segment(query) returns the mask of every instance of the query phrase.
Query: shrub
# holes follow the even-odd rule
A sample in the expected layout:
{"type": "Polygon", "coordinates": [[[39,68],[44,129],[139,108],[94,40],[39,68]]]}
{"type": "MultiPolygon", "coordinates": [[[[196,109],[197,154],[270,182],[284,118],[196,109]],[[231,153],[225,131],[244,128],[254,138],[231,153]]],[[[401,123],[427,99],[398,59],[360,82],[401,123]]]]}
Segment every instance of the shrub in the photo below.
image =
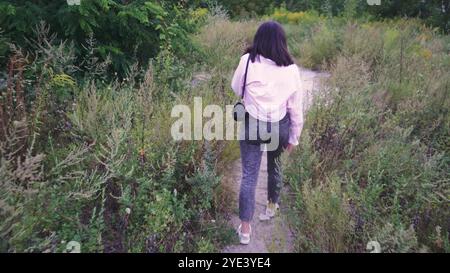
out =
{"type": "Polygon", "coordinates": [[[43,34],[44,47],[38,46],[33,53],[37,58],[25,66],[23,77],[11,75],[18,83],[7,90],[8,102],[0,101],[1,114],[8,108],[16,109],[7,124],[3,124],[0,145],[0,180],[3,184],[0,193],[1,215],[1,249],[5,252],[63,252],[75,242],[81,244],[81,252],[166,252],[211,251],[230,238],[229,231],[222,221],[212,222],[216,218],[216,193],[219,183],[215,160],[224,145],[200,145],[196,142],[177,143],[170,140],[170,108],[176,103],[190,104],[193,95],[204,96],[211,101],[225,98],[218,81],[212,81],[195,90],[189,85],[192,73],[197,63],[185,67],[179,79],[178,95],[171,94],[169,77],[174,75],[165,64],[178,61],[172,54],[160,54],[157,60],[149,65],[147,71],[137,64],[129,67],[125,78],[110,81],[103,77],[107,71],[93,59],[89,64],[93,76],[80,79],[72,76],[71,55],[61,54],[69,49],[68,44],[51,43],[43,34]],[[18,109],[15,100],[9,104],[9,97],[21,96],[21,90],[34,96],[26,97],[25,107],[18,109]],[[58,125],[60,121],[63,125],[60,132],[58,125]]]}
{"type": "Polygon", "coordinates": [[[402,20],[396,21],[347,25],[344,30],[342,46],[331,66],[331,76],[308,114],[300,151],[295,154],[285,174],[293,192],[293,214],[300,218],[292,221],[299,239],[297,247],[299,251],[325,252],[330,251],[366,251],[368,241],[378,241],[383,252],[447,251],[448,229],[444,233],[440,228],[448,222],[448,211],[446,207],[448,187],[448,172],[444,171],[449,168],[448,140],[449,125],[447,109],[448,105],[448,70],[442,60],[446,54],[440,35],[414,21],[402,20]]]}
{"type": "Polygon", "coordinates": [[[148,59],[157,55],[161,47],[173,49],[182,56],[192,51],[191,43],[186,34],[195,30],[195,22],[190,20],[188,9],[180,9],[173,3],[164,4],[157,1],[145,1],[139,0],[125,3],[113,0],[95,0],[91,1],[81,1],[80,5],[70,6],[64,1],[47,1],[37,4],[30,1],[3,1],[0,5],[0,28],[4,31],[5,38],[11,42],[29,50],[30,45],[27,41],[27,37],[32,37],[33,31],[32,26],[39,25],[42,21],[46,22],[61,41],[69,40],[74,42],[77,60],[77,64],[81,63],[82,57],[86,52],[84,46],[86,41],[91,36],[95,37],[97,44],[95,55],[103,60],[111,57],[113,68],[123,76],[128,66],[137,61],[143,65],[147,63],[148,59]]]}
{"type": "Polygon", "coordinates": [[[300,64],[305,67],[317,69],[323,66],[325,67],[333,62],[340,48],[340,42],[338,34],[333,30],[325,24],[321,24],[316,27],[312,32],[311,36],[307,39],[303,41],[300,47],[300,64]]]}
{"type": "Polygon", "coordinates": [[[281,23],[286,24],[296,24],[303,28],[308,28],[319,23],[323,21],[324,18],[314,11],[307,11],[291,12],[284,8],[278,8],[270,15],[268,17],[281,23]]]}
{"type": "Polygon", "coordinates": [[[334,177],[320,185],[312,187],[311,180],[303,182],[301,193],[302,197],[301,206],[301,215],[303,216],[300,224],[302,233],[297,242],[299,249],[308,249],[314,252],[341,252],[345,251],[349,244],[347,239],[351,236],[353,228],[349,212],[349,204],[342,193],[341,182],[334,177]]]}
{"type": "Polygon", "coordinates": [[[258,21],[240,22],[232,22],[225,18],[214,16],[209,19],[209,21],[194,38],[203,49],[205,55],[204,60],[207,64],[217,70],[226,71],[235,70],[236,59],[243,54],[245,48],[251,44],[254,34],[258,26],[258,21]],[[216,65],[220,63],[220,66],[216,65]]]}

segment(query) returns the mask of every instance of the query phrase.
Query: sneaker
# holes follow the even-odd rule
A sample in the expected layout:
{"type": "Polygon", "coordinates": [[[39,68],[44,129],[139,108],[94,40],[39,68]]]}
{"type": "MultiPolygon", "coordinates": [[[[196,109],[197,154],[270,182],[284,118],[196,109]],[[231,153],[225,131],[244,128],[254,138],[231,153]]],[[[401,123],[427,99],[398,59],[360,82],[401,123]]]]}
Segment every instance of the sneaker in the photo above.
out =
{"type": "Polygon", "coordinates": [[[251,235],[251,225],[250,228],[250,232],[248,233],[242,233],[241,230],[241,225],[239,225],[238,229],[238,233],[240,241],[240,243],[245,245],[249,244],[251,235]]]}
{"type": "Polygon", "coordinates": [[[267,221],[274,217],[275,217],[277,210],[279,209],[279,205],[276,203],[271,203],[269,202],[266,208],[265,213],[261,213],[259,216],[260,221],[267,221]]]}

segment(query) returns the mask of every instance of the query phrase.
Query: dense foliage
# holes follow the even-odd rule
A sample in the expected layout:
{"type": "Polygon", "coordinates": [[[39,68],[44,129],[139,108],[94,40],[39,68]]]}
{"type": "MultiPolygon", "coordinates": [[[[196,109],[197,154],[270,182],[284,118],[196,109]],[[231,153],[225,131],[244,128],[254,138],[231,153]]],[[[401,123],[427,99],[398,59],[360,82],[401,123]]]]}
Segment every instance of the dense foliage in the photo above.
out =
{"type": "Polygon", "coordinates": [[[439,27],[446,32],[450,31],[450,2],[439,0],[411,0],[407,1],[397,0],[381,0],[381,5],[369,5],[366,0],[305,0],[301,1],[295,0],[286,0],[264,1],[255,0],[247,1],[234,1],[224,0],[219,2],[228,8],[232,16],[245,17],[254,14],[263,15],[271,12],[275,8],[284,7],[291,11],[301,11],[314,10],[322,14],[336,16],[349,15],[355,17],[359,17],[370,16],[377,20],[385,18],[404,17],[420,17],[430,24],[439,27]]]}
{"type": "MultiPolygon", "coordinates": [[[[325,83],[308,115],[300,149],[291,159],[286,175],[292,190],[290,202],[293,206],[290,218],[296,231],[298,251],[329,252],[363,252],[369,240],[380,242],[382,252],[450,251],[448,199],[450,195],[449,179],[450,175],[450,84],[450,38],[424,26],[419,20],[396,20],[385,22],[347,22],[338,18],[323,20],[316,17],[308,27],[299,27],[293,23],[287,26],[290,43],[301,65],[331,71],[331,76],[325,83]]],[[[315,18],[312,13],[299,18],[315,18]]]]}
{"type": "MultiPolygon", "coordinates": [[[[221,92],[210,92],[222,89],[223,79],[219,77],[194,89],[190,83],[194,70],[203,65],[200,58],[186,64],[182,57],[184,48],[192,41],[182,25],[188,21],[196,24],[206,18],[208,11],[200,10],[193,12],[172,7],[170,14],[155,1],[133,1],[129,6],[113,1],[92,1],[79,7],[65,7],[50,1],[32,7],[34,2],[11,1],[12,13],[20,16],[5,17],[9,27],[2,40],[2,47],[9,47],[4,56],[6,65],[1,78],[0,95],[0,252],[67,252],[78,251],[75,246],[80,243],[82,252],[142,252],[213,251],[230,238],[228,228],[217,214],[224,208],[215,204],[220,197],[219,181],[215,161],[224,144],[200,141],[174,142],[170,136],[170,110],[175,102],[190,105],[193,95],[202,96],[205,102],[223,100],[221,92]],[[101,54],[111,43],[117,48],[118,55],[112,54],[112,65],[124,66],[121,77],[115,73],[108,58],[101,54]],[[31,17],[47,18],[48,23],[40,22],[34,27],[21,25],[25,20],[22,12],[31,17]],[[53,16],[48,9],[53,5],[78,18],[53,16]],[[173,22],[163,23],[163,20],[176,15],[173,22]],[[142,63],[136,62],[132,54],[142,57],[142,63]],[[84,23],[79,17],[87,16],[91,23],[84,23]],[[132,44],[141,46],[133,54],[132,44]],[[63,21],[72,27],[65,31],[63,21]]],[[[196,56],[194,51],[189,51],[191,59],[196,56]]]]}
{"type": "MultiPolygon", "coordinates": [[[[67,40],[73,43],[77,66],[82,63],[81,57],[89,53],[86,47],[89,39],[94,36],[96,42],[95,55],[103,61],[110,55],[114,71],[123,73],[129,65],[137,61],[142,64],[146,64],[149,58],[156,56],[161,47],[166,48],[170,47],[178,54],[182,55],[192,51],[192,46],[186,34],[193,31],[195,24],[188,15],[189,11],[175,1],[153,1],[135,0],[131,1],[105,0],[80,1],[80,5],[69,5],[64,1],[57,1],[45,0],[41,1],[11,0],[6,0],[0,2],[0,28],[3,32],[3,39],[29,50],[33,45],[35,29],[43,20],[50,27],[51,31],[59,41],[67,40]]],[[[9,48],[2,44],[0,48],[0,56],[4,56],[9,48]]],[[[2,58],[0,63],[4,65],[7,59],[2,58]]]]}

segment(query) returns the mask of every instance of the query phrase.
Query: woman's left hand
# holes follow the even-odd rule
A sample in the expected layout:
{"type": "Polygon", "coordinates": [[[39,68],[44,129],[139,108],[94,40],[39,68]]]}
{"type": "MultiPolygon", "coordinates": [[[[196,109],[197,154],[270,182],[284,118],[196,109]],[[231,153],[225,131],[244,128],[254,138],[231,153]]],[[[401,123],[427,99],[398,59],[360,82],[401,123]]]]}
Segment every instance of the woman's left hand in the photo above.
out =
{"type": "Polygon", "coordinates": [[[295,148],[295,145],[289,143],[287,147],[286,148],[287,153],[288,151],[288,154],[291,154],[295,148]]]}

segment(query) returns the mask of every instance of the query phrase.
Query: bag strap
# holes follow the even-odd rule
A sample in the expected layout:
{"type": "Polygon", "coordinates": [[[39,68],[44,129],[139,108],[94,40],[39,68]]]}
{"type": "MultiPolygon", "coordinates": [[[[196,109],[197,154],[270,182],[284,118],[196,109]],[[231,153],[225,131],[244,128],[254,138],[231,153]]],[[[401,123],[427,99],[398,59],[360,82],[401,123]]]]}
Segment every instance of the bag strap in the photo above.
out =
{"type": "Polygon", "coordinates": [[[242,88],[242,92],[241,99],[244,99],[245,89],[247,80],[247,76],[248,70],[251,55],[250,53],[247,61],[246,68],[244,76],[244,80],[242,88]]]}

